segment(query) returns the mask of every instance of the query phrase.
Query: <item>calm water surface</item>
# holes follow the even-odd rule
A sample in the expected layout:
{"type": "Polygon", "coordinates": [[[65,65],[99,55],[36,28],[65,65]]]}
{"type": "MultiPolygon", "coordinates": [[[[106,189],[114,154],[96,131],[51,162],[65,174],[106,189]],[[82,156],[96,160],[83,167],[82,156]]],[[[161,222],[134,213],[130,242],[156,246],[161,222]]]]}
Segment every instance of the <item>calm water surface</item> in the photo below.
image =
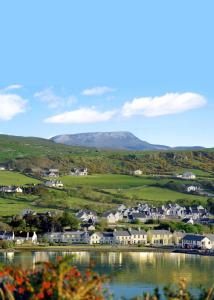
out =
{"type": "Polygon", "coordinates": [[[74,254],[74,263],[82,270],[88,266],[92,259],[95,263],[95,270],[102,274],[106,274],[110,276],[110,281],[109,285],[110,289],[115,295],[115,299],[119,299],[121,296],[132,297],[136,295],[141,295],[146,291],[150,291],[157,287],[161,287],[174,282],[178,282],[180,278],[185,278],[189,284],[190,287],[195,293],[200,285],[207,287],[211,287],[214,282],[214,257],[205,257],[185,254],[163,253],[139,252],[71,252],[67,253],[51,252],[19,252],[15,253],[0,253],[0,262],[7,264],[12,264],[29,269],[35,268],[37,262],[53,260],[59,255],[65,255],[74,254]]]}

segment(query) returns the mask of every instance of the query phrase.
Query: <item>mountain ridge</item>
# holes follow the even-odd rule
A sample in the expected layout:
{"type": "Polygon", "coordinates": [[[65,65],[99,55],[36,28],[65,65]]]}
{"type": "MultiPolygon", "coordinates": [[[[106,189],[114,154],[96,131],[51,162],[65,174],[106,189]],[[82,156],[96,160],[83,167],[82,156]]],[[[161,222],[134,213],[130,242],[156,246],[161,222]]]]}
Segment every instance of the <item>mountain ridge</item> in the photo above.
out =
{"type": "Polygon", "coordinates": [[[53,142],[70,146],[91,147],[101,149],[124,150],[136,151],[155,150],[161,151],[162,150],[192,150],[190,149],[197,150],[203,149],[206,147],[196,146],[184,146],[172,147],[164,145],[152,144],[146,141],[140,139],[133,134],[127,131],[113,131],[111,132],[92,132],[72,134],[64,134],[55,136],[49,139],[53,142]]]}

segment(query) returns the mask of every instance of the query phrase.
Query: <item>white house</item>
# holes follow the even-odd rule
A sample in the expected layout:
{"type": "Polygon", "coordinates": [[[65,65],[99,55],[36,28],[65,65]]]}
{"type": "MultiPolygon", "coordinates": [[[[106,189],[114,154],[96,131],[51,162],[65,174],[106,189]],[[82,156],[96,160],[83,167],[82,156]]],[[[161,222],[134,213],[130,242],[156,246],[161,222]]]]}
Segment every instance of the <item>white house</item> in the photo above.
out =
{"type": "Polygon", "coordinates": [[[64,186],[62,182],[63,181],[57,180],[48,180],[50,181],[46,181],[45,184],[47,187],[62,188],[64,186]]]}
{"type": "Polygon", "coordinates": [[[186,191],[189,193],[191,192],[195,192],[200,191],[200,187],[198,186],[191,185],[186,187],[186,191]]]}
{"type": "Polygon", "coordinates": [[[186,172],[182,174],[182,178],[184,179],[191,180],[196,179],[196,175],[191,172],[186,172]]]}
{"type": "Polygon", "coordinates": [[[97,213],[93,211],[87,210],[80,210],[80,211],[76,213],[76,217],[80,220],[84,222],[88,222],[89,220],[96,221],[97,221],[97,213]]]}
{"type": "Polygon", "coordinates": [[[88,174],[88,169],[86,168],[75,168],[71,170],[70,175],[75,176],[87,176],[88,174]]]}
{"type": "Polygon", "coordinates": [[[89,233],[88,239],[88,243],[91,244],[100,244],[103,237],[103,234],[99,232],[95,232],[93,233],[89,233]]]}
{"type": "Polygon", "coordinates": [[[23,189],[19,187],[15,187],[14,190],[15,193],[23,193],[23,189]]]}
{"type": "Polygon", "coordinates": [[[210,239],[212,247],[213,250],[214,248],[214,234],[206,234],[205,236],[209,239],[210,239]]]}
{"type": "Polygon", "coordinates": [[[191,234],[188,234],[184,236],[182,240],[182,246],[183,248],[200,249],[208,249],[206,250],[212,249],[212,245],[211,241],[207,236],[191,234]]]}
{"type": "Polygon", "coordinates": [[[129,228],[129,233],[131,237],[131,244],[147,244],[147,235],[146,231],[142,230],[139,227],[138,230],[129,228]]]}
{"type": "Polygon", "coordinates": [[[171,245],[172,243],[172,233],[170,231],[166,230],[150,230],[147,232],[148,240],[151,244],[156,246],[171,245]]]}
{"type": "Polygon", "coordinates": [[[131,171],[130,174],[133,175],[137,176],[142,175],[143,172],[139,169],[133,171],[131,171]]]}
{"type": "Polygon", "coordinates": [[[123,219],[123,215],[119,212],[118,211],[114,212],[115,211],[111,211],[103,213],[103,216],[102,217],[106,220],[108,224],[114,224],[118,222],[118,221],[123,219]]]}
{"type": "Polygon", "coordinates": [[[113,232],[114,238],[114,243],[117,244],[126,245],[131,244],[131,236],[129,232],[129,231],[122,230],[116,231],[118,230],[114,230],[114,234],[113,232]]]}

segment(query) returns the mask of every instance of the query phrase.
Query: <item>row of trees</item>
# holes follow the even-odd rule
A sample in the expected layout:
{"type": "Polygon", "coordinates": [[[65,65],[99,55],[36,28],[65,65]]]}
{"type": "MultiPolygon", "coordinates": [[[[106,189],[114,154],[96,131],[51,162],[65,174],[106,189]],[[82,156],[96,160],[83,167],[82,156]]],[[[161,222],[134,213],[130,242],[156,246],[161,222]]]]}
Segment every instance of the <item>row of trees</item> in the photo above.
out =
{"type": "Polygon", "coordinates": [[[8,223],[0,222],[0,230],[7,231],[22,232],[35,231],[39,233],[54,231],[62,231],[66,227],[72,230],[75,230],[79,228],[79,222],[75,216],[69,212],[65,211],[61,214],[39,213],[35,214],[33,213],[29,213],[23,217],[18,215],[14,216],[8,223]]]}

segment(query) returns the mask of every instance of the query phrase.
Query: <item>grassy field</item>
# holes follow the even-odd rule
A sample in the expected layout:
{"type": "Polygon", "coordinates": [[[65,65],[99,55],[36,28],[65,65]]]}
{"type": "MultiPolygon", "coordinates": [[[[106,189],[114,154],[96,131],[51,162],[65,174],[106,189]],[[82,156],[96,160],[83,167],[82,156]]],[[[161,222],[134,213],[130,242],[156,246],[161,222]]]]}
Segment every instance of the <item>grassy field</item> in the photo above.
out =
{"type": "Polygon", "coordinates": [[[24,209],[28,209],[35,210],[39,212],[50,210],[52,210],[46,207],[36,207],[32,204],[33,200],[32,197],[19,197],[11,196],[9,197],[0,197],[0,216],[10,216],[20,214],[24,209]]]}
{"type": "MultiPolygon", "coordinates": [[[[40,199],[38,196],[31,196],[23,195],[19,196],[11,195],[6,198],[0,197],[0,216],[19,214],[26,208],[38,211],[46,211],[52,209],[57,209],[61,210],[68,209],[72,211],[76,211],[82,208],[92,209],[100,213],[115,207],[120,203],[124,203],[128,206],[134,205],[139,202],[148,201],[157,204],[172,201],[185,200],[185,202],[190,204],[194,201],[200,202],[206,204],[207,198],[180,192],[164,187],[172,178],[161,177],[135,176],[112,174],[98,174],[84,177],[64,176],[60,178],[66,187],[66,191],[50,189],[49,191],[50,197],[40,199]]],[[[23,185],[31,183],[36,183],[40,182],[16,172],[0,171],[0,185],[23,185]]],[[[181,185],[196,182],[177,179],[173,179],[174,183],[181,185]]]]}
{"type": "MultiPolygon", "coordinates": [[[[207,198],[205,197],[182,193],[172,190],[164,188],[158,187],[149,186],[145,186],[145,187],[136,188],[132,188],[127,190],[122,190],[121,195],[125,198],[130,198],[135,199],[140,201],[144,201],[161,202],[165,202],[169,201],[174,202],[180,200],[187,200],[191,201],[195,200],[199,201],[206,202],[207,198]]],[[[110,191],[116,194],[117,194],[117,190],[112,190],[110,191]]]]}
{"type": "Polygon", "coordinates": [[[65,186],[69,188],[70,187],[84,186],[88,186],[102,188],[112,188],[123,189],[132,187],[136,187],[140,186],[154,183],[154,179],[146,177],[141,177],[125,175],[115,174],[99,174],[95,175],[92,175],[83,177],[79,176],[65,176],[61,177],[61,179],[65,186]]]}
{"type": "Polygon", "coordinates": [[[16,172],[6,171],[0,171],[0,185],[13,185],[22,186],[28,184],[35,184],[39,183],[39,181],[35,179],[28,177],[22,174],[16,172]]]}

